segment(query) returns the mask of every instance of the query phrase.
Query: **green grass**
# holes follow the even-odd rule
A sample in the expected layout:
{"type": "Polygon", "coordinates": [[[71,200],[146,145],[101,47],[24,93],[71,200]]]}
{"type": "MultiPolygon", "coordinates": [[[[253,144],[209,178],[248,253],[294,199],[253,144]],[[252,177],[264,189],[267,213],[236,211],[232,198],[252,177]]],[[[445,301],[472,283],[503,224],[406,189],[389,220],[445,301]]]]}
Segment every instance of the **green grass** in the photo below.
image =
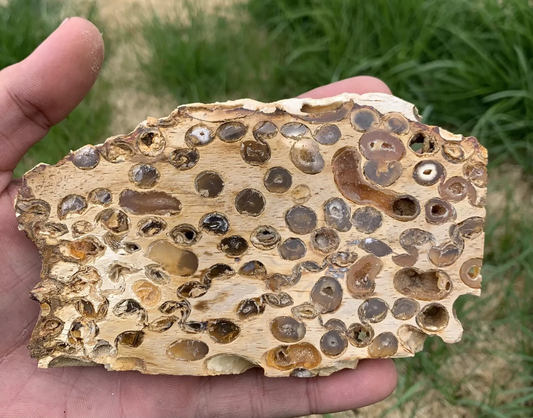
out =
{"type": "MultiPolygon", "coordinates": [[[[48,135],[41,141],[32,147],[15,170],[15,176],[20,176],[39,162],[55,163],[70,151],[90,142],[94,143],[101,142],[108,133],[108,127],[112,119],[112,110],[106,96],[111,87],[104,80],[99,80],[94,89],[70,115],[60,124],[52,128],[48,135]]],[[[41,0],[11,0],[5,5],[0,5],[0,70],[24,59],[61,23],[62,19],[60,2],[41,0]]],[[[83,15],[93,21],[98,21],[96,9],[89,7],[83,15]]],[[[106,48],[108,54],[110,49],[106,48]]]]}

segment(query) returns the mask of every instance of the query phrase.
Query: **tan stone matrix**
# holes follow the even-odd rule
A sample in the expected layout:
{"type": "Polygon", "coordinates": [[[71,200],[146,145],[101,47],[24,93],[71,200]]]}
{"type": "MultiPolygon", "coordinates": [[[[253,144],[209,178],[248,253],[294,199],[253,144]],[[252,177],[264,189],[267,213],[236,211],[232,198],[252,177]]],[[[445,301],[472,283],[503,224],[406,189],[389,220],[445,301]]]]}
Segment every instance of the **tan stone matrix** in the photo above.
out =
{"type": "Polygon", "coordinates": [[[466,138],[421,123],[414,106],[385,94],[345,95],[320,100],[294,99],[265,104],[246,99],[232,102],[181,106],[166,119],[149,118],[128,135],[115,136],[98,146],[87,145],[52,166],[40,164],[26,174],[15,205],[20,227],[39,248],[43,261],[41,280],[32,292],[42,309],[30,343],[31,355],[39,360],[39,367],[104,364],[109,370],[138,370],[144,373],[207,375],[241,372],[253,366],[263,367],[267,376],[310,376],[355,366],[360,358],[407,357],[420,350],[427,335],[437,335],[447,342],[459,341],[463,329],[454,314],[453,303],[462,294],[480,294],[484,232],[487,152],[473,137],[466,138]]]}

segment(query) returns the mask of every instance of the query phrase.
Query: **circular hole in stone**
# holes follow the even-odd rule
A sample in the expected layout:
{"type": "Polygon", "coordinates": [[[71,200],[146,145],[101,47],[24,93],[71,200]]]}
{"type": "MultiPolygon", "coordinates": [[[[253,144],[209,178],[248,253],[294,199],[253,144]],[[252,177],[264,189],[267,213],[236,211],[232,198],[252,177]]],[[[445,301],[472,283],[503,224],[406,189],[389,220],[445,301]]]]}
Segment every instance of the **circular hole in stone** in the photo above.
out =
{"type": "Polygon", "coordinates": [[[338,233],[332,228],[323,227],[314,231],[311,235],[311,245],[313,249],[327,255],[328,254],[335,251],[339,247],[340,243],[340,239],[338,233]]]}
{"type": "Polygon", "coordinates": [[[226,237],[221,240],[219,248],[223,252],[227,255],[231,257],[237,257],[243,255],[248,249],[248,244],[246,240],[242,237],[237,235],[226,237]]]}
{"type": "Polygon", "coordinates": [[[284,259],[294,261],[303,258],[305,255],[307,250],[305,244],[301,239],[297,238],[288,238],[278,247],[280,256],[284,259]]]}
{"type": "Polygon", "coordinates": [[[238,318],[242,320],[251,319],[264,313],[265,307],[260,298],[250,298],[240,302],[237,308],[237,314],[238,318]]]}
{"type": "Polygon", "coordinates": [[[285,220],[288,227],[293,233],[301,235],[309,234],[316,227],[317,223],[317,215],[311,208],[299,205],[293,207],[286,212],[285,216],[285,220]]]}
{"type": "Polygon", "coordinates": [[[242,159],[247,163],[254,166],[261,165],[267,162],[271,157],[271,152],[270,148],[268,144],[256,141],[244,141],[241,145],[240,151],[242,159]]]}
{"type": "Polygon", "coordinates": [[[103,227],[111,232],[116,234],[128,231],[130,222],[128,217],[124,211],[116,209],[106,209],[96,215],[96,221],[101,223],[103,227]]]}
{"type": "Polygon", "coordinates": [[[414,197],[410,196],[400,196],[394,201],[392,205],[392,209],[393,213],[399,217],[399,220],[404,221],[411,220],[417,217],[420,211],[420,207],[418,201],[414,197]]]}
{"type": "Polygon", "coordinates": [[[193,168],[198,162],[200,158],[200,154],[196,149],[184,148],[178,148],[169,154],[168,159],[169,162],[172,166],[181,171],[185,171],[193,168]]]}
{"type": "Polygon", "coordinates": [[[311,197],[311,192],[308,186],[306,185],[300,184],[293,188],[292,193],[291,191],[291,196],[296,204],[302,204],[308,201],[311,197]]]}
{"type": "Polygon", "coordinates": [[[398,347],[398,341],[395,335],[390,332],[385,332],[378,335],[372,342],[368,348],[368,353],[370,358],[382,358],[391,357],[397,353],[398,347]]]}
{"type": "Polygon", "coordinates": [[[255,189],[249,188],[250,189],[245,189],[238,193],[235,199],[235,206],[238,212],[242,214],[251,216],[256,217],[260,215],[264,210],[266,202],[264,197],[261,192],[255,189]]]}
{"type": "Polygon", "coordinates": [[[58,214],[60,219],[65,219],[71,215],[83,213],[87,208],[87,204],[86,200],[83,196],[77,195],[68,195],[63,199],[59,205],[58,210],[58,214]]]}
{"type": "Polygon", "coordinates": [[[170,276],[157,264],[151,264],[146,266],[145,267],[145,276],[157,284],[160,285],[168,284],[170,281],[170,276]]]}
{"type": "Polygon", "coordinates": [[[143,343],[145,334],[141,331],[125,331],[118,335],[115,340],[115,345],[121,345],[132,348],[137,348],[143,343]]]}
{"type": "Polygon", "coordinates": [[[144,189],[150,189],[156,185],[160,178],[160,174],[156,168],[150,165],[146,164],[139,164],[132,167],[130,171],[130,178],[133,183],[138,187],[144,189]]]}
{"type": "Polygon", "coordinates": [[[245,263],[239,270],[239,274],[246,277],[264,277],[267,273],[265,265],[261,262],[257,260],[253,260],[245,263]]]}
{"type": "Polygon", "coordinates": [[[343,199],[339,198],[332,198],[325,202],[323,209],[324,209],[324,220],[327,225],[336,229],[339,231],[344,232],[350,230],[352,225],[350,221],[351,208],[343,199]]]}
{"type": "Polygon", "coordinates": [[[323,145],[332,145],[338,142],[341,138],[342,134],[339,128],[335,125],[324,125],[317,130],[314,137],[317,142],[323,145]]]}
{"type": "Polygon", "coordinates": [[[232,342],[236,340],[240,334],[240,329],[238,325],[231,321],[226,319],[217,319],[208,323],[207,331],[212,340],[218,343],[223,344],[227,344],[232,342]]]}
{"type": "Polygon", "coordinates": [[[316,348],[311,344],[306,342],[302,342],[291,345],[281,345],[270,350],[266,354],[266,361],[268,365],[279,370],[310,369],[317,367],[321,362],[322,359],[320,354],[316,348]]]}
{"type": "Polygon", "coordinates": [[[448,325],[449,319],[449,315],[445,307],[441,305],[436,303],[425,305],[418,314],[416,318],[417,324],[424,330],[428,332],[438,332],[443,330],[448,325]]]}
{"type": "Polygon", "coordinates": [[[428,223],[439,225],[455,219],[455,210],[452,205],[448,202],[439,198],[431,198],[425,205],[425,216],[428,223]]]}
{"type": "Polygon", "coordinates": [[[211,171],[205,171],[200,173],[196,176],[195,183],[195,188],[199,194],[203,197],[210,198],[214,198],[220,195],[223,190],[224,186],[224,181],[218,173],[211,171]]]}
{"type": "Polygon", "coordinates": [[[439,300],[448,296],[451,291],[451,280],[446,272],[439,270],[433,270],[422,272],[414,268],[403,268],[396,273],[393,280],[394,287],[400,294],[422,300],[439,300]]]}
{"type": "Polygon", "coordinates": [[[227,233],[229,229],[229,222],[226,216],[218,212],[208,213],[209,214],[204,215],[200,221],[200,229],[213,234],[218,235],[223,235],[227,233]]]}
{"type": "Polygon", "coordinates": [[[413,173],[413,177],[418,184],[425,186],[430,186],[436,184],[445,174],[444,167],[440,163],[436,161],[432,161],[431,160],[419,162],[415,167],[413,173]]]}
{"type": "Polygon", "coordinates": [[[274,337],[280,341],[285,342],[291,343],[299,341],[305,336],[306,332],[306,328],[304,323],[300,322],[293,318],[288,316],[282,316],[278,317],[271,321],[270,325],[270,329],[274,337]]]}
{"type": "Polygon", "coordinates": [[[109,206],[112,202],[112,194],[110,190],[103,188],[99,188],[92,190],[89,194],[88,199],[90,203],[103,206],[109,206]]]}
{"type": "Polygon", "coordinates": [[[445,143],[443,146],[442,151],[446,159],[454,163],[459,163],[464,161],[466,153],[461,145],[453,143],[445,143]]]}
{"type": "Polygon", "coordinates": [[[187,145],[190,147],[204,146],[212,142],[214,138],[213,132],[205,125],[200,124],[190,128],[187,132],[185,138],[187,145]]]}
{"type": "Polygon", "coordinates": [[[184,339],[179,340],[175,341],[169,345],[166,351],[167,354],[170,358],[182,361],[195,361],[203,359],[207,355],[209,351],[209,347],[203,342],[198,340],[184,339]]]}
{"type": "Polygon", "coordinates": [[[165,221],[161,218],[155,217],[145,218],[140,220],[137,226],[138,227],[138,231],[141,236],[148,237],[157,235],[165,229],[167,225],[165,221]]]}
{"type": "Polygon", "coordinates": [[[357,130],[363,132],[368,131],[376,127],[380,124],[380,118],[377,112],[372,109],[368,108],[361,108],[354,111],[351,116],[351,122],[353,127],[357,130]]]}
{"type": "Polygon", "coordinates": [[[353,323],[348,328],[347,335],[350,343],[356,347],[360,348],[368,346],[371,342],[374,336],[374,332],[372,326],[367,324],[353,323]]]}
{"type": "Polygon", "coordinates": [[[343,292],[340,283],[333,277],[324,276],[317,281],[310,293],[311,300],[321,307],[322,313],[329,313],[338,309],[342,301],[343,292]]]}
{"type": "Polygon", "coordinates": [[[197,230],[192,225],[188,224],[180,224],[173,228],[168,234],[171,239],[177,244],[180,245],[189,246],[193,245],[198,241],[200,237],[197,230]]]}
{"type": "Polygon", "coordinates": [[[377,298],[371,298],[364,301],[360,306],[358,312],[360,320],[364,323],[377,323],[383,321],[387,315],[388,309],[386,302],[381,299],[377,298]]]}
{"type": "Polygon", "coordinates": [[[346,350],[347,346],[347,339],[339,331],[335,330],[330,330],[322,336],[320,342],[320,346],[321,350],[326,356],[331,357],[336,357],[342,354],[346,350]]]}
{"type": "Polygon", "coordinates": [[[264,184],[266,189],[270,192],[279,194],[284,193],[288,191],[292,185],[292,176],[290,172],[286,169],[282,167],[273,167],[267,171],[264,180],[264,184]]]}
{"type": "Polygon", "coordinates": [[[218,128],[217,133],[220,139],[224,142],[230,143],[239,141],[247,132],[247,127],[240,122],[228,122],[223,124],[218,128]]]}
{"type": "Polygon", "coordinates": [[[81,169],[87,170],[95,168],[98,164],[100,160],[100,155],[97,149],[92,145],[86,145],[75,152],[72,159],[73,164],[77,167],[81,169]]]}
{"type": "Polygon", "coordinates": [[[359,208],[353,213],[351,221],[359,232],[367,234],[370,234],[376,231],[382,224],[382,216],[380,212],[376,209],[367,205],[366,207],[359,208]]]}
{"type": "Polygon", "coordinates": [[[274,248],[280,241],[281,237],[277,230],[271,226],[265,225],[261,225],[254,230],[250,236],[250,240],[254,246],[262,250],[266,250],[274,248]]]}
{"type": "Polygon", "coordinates": [[[257,123],[253,130],[253,135],[255,139],[259,141],[264,142],[272,138],[276,135],[278,130],[276,126],[272,122],[268,121],[262,121],[257,123]]]}
{"type": "Polygon", "coordinates": [[[207,269],[203,276],[203,282],[210,285],[213,280],[224,280],[228,279],[232,277],[236,274],[233,268],[225,264],[221,263],[218,263],[213,265],[207,269]]]}
{"type": "Polygon", "coordinates": [[[435,138],[426,133],[422,132],[417,132],[419,133],[414,134],[409,141],[409,147],[414,153],[418,155],[427,154],[431,154],[437,151],[437,142],[435,138]]]}
{"type": "Polygon", "coordinates": [[[460,276],[462,281],[468,286],[474,288],[481,288],[481,275],[482,259],[478,258],[474,258],[476,259],[471,259],[464,262],[460,269],[460,276]]]}
{"type": "Polygon", "coordinates": [[[146,131],[139,134],[137,141],[137,147],[141,153],[147,156],[154,156],[158,155],[164,151],[165,145],[165,139],[159,131],[146,131]]]}

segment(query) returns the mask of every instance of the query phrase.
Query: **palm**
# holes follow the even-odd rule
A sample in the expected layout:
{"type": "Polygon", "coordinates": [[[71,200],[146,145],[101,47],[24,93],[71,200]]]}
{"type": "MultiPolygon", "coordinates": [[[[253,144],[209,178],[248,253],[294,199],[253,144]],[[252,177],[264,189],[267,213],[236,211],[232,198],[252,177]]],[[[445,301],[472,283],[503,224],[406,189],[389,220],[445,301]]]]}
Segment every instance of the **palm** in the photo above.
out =
{"type": "MultiPolygon", "coordinates": [[[[0,204],[0,367],[0,416],[170,416],[290,416],[350,409],[378,401],[389,394],[395,383],[395,369],[390,360],[363,361],[355,371],[344,371],[327,378],[304,379],[290,378],[279,379],[265,378],[260,370],[251,370],[242,375],[206,378],[166,376],[148,376],[133,372],[108,372],[101,368],[83,368],[37,369],[35,360],[31,359],[26,346],[38,313],[38,304],[28,299],[28,293],[38,280],[41,266],[38,250],[18,229],[13,206],[18,187],[17,181],[11,181],[12,171],[26,150],[45,135],[50,126],[62,120],[80,101],[95,81],[103,56],[103,47],[100,35],[96,28],[82,19],[74,18],[59,29],[25,61],[0,72],[0,204]]],[[[361,78],[338,83],[307,93],[312,96],[321,97],[343,92],[388,91],[377,79],[361,78]]]]}

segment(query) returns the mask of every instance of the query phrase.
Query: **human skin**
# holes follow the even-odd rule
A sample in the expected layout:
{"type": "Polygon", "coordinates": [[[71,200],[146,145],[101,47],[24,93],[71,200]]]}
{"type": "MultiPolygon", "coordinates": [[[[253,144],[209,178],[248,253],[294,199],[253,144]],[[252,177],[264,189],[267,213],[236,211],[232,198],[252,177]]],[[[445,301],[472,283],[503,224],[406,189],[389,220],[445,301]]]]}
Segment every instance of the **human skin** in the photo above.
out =
{"type": "MultiPolygon", "coordinates": [[[[108,372],[100,367],[79,367],[38,370],[36,360],[30,358],[27,344],[38,314],[39,305],[28,298],[29,292],[39,280],[41,264],[37,248],[18,230],[13,204],[20,182],[12,179],[14,168],[28,149],[47,134],[50,127],[64,119],[80,102],[96,81],[104,56],[103,41],[97,28],[82,18],[69,18],[25,60],[0,72],[0,349],[0,416],[5,417],[223,417],[289,417],[346,410],[365,406],[382,400],[392,392],[396,384],[396,369],[391,359],[362,360],[355,370],[343,370],[330,376],[306,379],[292,378],[266,378],[260,369],[252,369],[241,375],[210,377],[145,375],[135,372],[108,372]]],[[[390,92],[387,86],[376,78],[362,76],[348,79],[315,89],[300,96],[316,98],[327,97],[342,93],[390,92]]]]}

